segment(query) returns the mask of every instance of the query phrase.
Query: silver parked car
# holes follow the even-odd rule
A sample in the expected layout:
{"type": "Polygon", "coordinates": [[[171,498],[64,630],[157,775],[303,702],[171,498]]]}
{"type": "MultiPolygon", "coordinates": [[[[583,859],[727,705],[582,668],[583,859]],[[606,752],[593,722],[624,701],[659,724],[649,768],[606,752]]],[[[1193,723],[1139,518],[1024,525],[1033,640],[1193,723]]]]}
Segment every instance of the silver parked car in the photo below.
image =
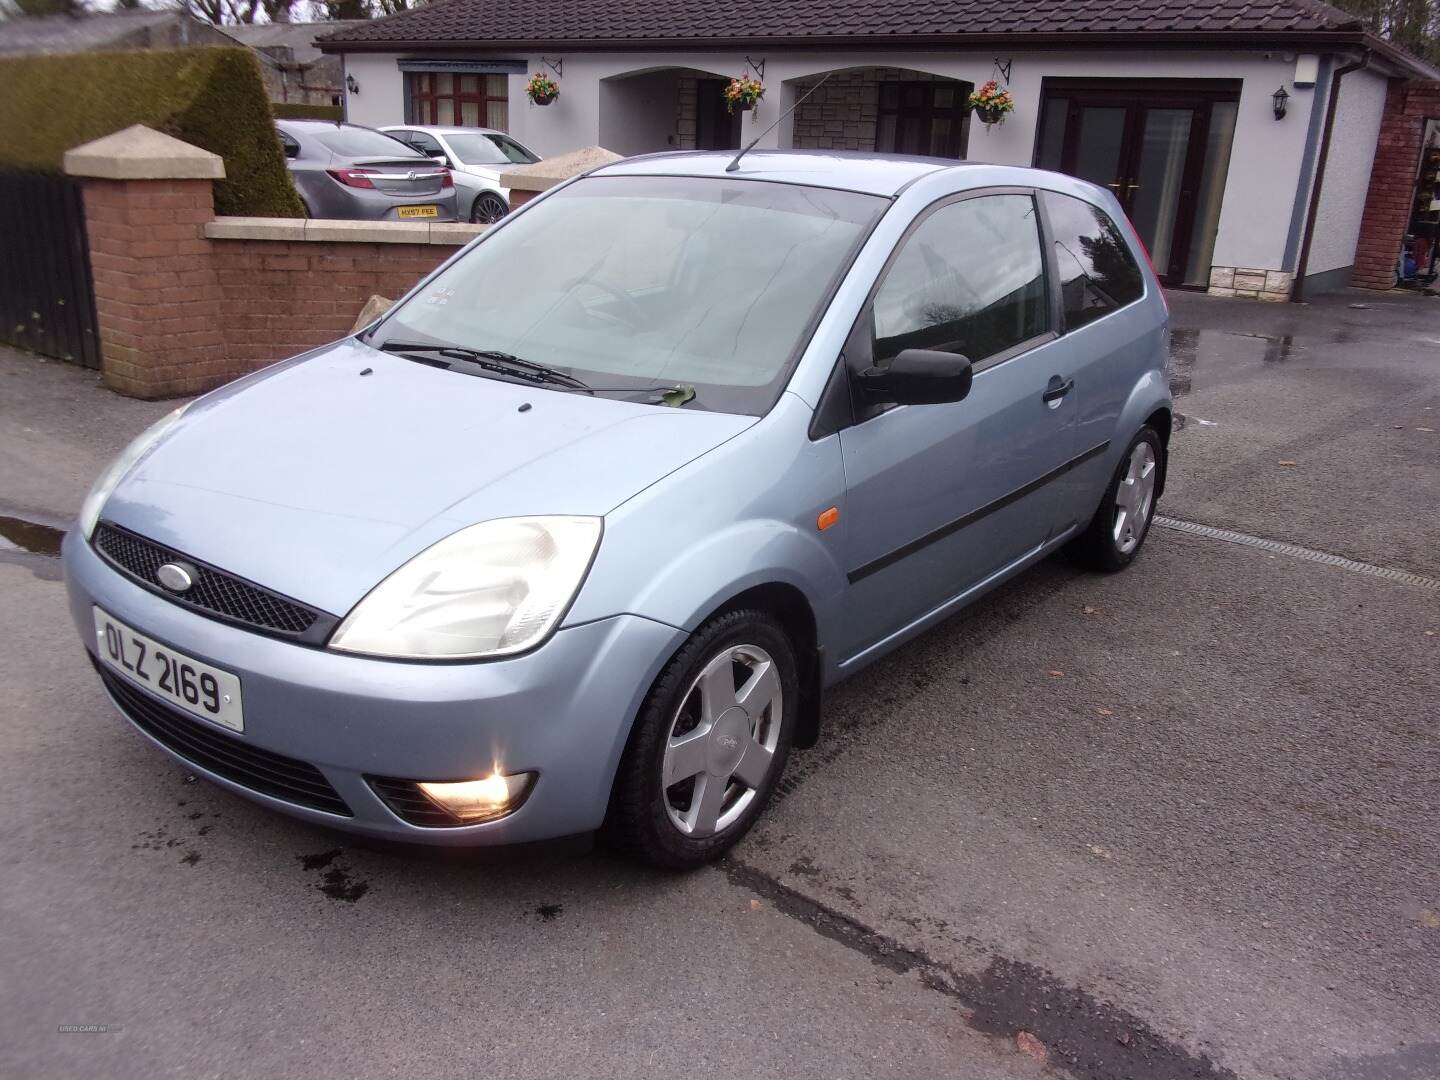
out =
{"type": "Polygon", "coordinates": [[[374,129],[356,125],[324,121],[278,120],[276,125],[293,182],[310,218],[457,221],[454,182],[449,170],[402,143],[374,129]]]}
{"type": "Polygon", "coordinates": [[[541,158],[507,133],[488,128],[479,128],[406,125],[384,127],[380,129],[449,167],[455,175],[460,197],[458,207],[461,217],[475,223],[494,223],[509,211],[509,190],[500,185],[500,177],[507,169],[538,162],[541,158]]]}
{"type": "Polygon", "coordinates": [[[752,152],[729,172],[730,154],[663,154],[618,162],[549,191],[460,251],[367,330],[231,384],[178,410],[138,438],[97,482],[63,548],[73,617],[113,703],[152,742],[213,782],[292,816],[372,836],[450,845],[502,844],[594,832],[645,861],[683,868],[714,858],[750,828],[773,792],[791,750],[824,739],[824,691],[1063,546],[1102,571],[1122,569],[1141,551],[1164,481],[1172,410],[1165,376],[1168,311],[1139,241],[1108,191],[1061,175],[1013,167],[859,155],[752,152]]]}

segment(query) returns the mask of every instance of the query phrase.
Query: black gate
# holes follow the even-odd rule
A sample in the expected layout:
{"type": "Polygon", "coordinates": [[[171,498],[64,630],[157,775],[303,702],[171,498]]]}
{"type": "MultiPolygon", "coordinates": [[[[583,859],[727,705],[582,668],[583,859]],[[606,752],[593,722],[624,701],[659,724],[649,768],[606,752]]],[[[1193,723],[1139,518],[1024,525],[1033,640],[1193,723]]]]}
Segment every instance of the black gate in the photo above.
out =
{"type": "Polygon", "coordinates": [[[0,170],[0,342],[99,369],[100,351],[91,272],[80,183],[71,177],[31,172],[0,170]]]}

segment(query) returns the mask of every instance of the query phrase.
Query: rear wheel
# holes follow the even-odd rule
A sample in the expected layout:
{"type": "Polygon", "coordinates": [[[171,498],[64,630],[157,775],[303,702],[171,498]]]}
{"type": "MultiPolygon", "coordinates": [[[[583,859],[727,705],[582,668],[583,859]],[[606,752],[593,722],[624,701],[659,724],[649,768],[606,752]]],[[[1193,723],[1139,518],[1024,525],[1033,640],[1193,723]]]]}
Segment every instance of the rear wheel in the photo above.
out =
{"type": "Polygon", "coordinates": [[[793,647],[782,628],[766,613],[743,609],[716,617],[699,629],[663,670],[640,713],[616,777],[603,834],[611,846],[646,863],[671,868],[691,868],[715,859],[744,835],[762,812],[787,761],[799,705],[798,667],[793,647]]]}
{"type": "Polygon", "coordinates": [[[1137,435],[1123,456],[1104,498],[1089,526],[1070,546],[1071,553],[1084,565],[1104,571],[1116,571],[1124,568],[1137,556],[1149,530],[1153,517],[1165,451],[1159,433],[1147,425],[1137,435]]]}
{"type": "Polygon", "coordinates": [[[508,207],[502,197],[495,192],[483,192],[475,199],[471,213],[471,222],[478,224],[489,224],[497,222],[508,213],[508,207]]]}

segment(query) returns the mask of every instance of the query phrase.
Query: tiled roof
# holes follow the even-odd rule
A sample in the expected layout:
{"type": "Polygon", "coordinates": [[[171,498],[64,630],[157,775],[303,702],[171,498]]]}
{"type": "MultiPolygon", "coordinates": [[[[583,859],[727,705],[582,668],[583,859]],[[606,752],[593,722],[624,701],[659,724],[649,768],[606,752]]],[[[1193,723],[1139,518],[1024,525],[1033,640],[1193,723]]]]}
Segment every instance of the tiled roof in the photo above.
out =
{"type": "Polygon", "coordinates": [[[429,4],[379,20],[353,25],[321,39],[324,44],[436,43],[583,45],[596,42],[808,41],[929,36],[1141,33],[1318,32],[1361,29],[1358,19],[1317,0],[1038,0],[1014,6],[990,0],[661,0],[433,0],[429,4]]]}

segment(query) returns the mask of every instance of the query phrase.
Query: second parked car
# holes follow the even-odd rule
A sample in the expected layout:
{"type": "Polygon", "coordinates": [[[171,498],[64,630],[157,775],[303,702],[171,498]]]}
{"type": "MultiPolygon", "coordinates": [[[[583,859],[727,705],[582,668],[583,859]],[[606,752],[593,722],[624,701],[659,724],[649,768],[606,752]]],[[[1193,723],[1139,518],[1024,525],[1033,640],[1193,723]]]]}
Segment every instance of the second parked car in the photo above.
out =
{"type": "Polygon", "coordinates": [[[410,220],[457,221],[455,186],[451,171],[388,135],[363,126],[323,121],[276,121],[290,173],[308,217],[369,220],[410,220]]]}
{"type": "Polygon", "coordinates": [[[501,186],[500,177],[506,169],[537,162],[541,158],[509,135],[495,129],[414,125],[386,127],[382,130],[417,150],[447,165],[457,175],[458,209],[461,218],[477,223],[493,223],[505,215],[509,208],[509,190],[501,186]]]}

